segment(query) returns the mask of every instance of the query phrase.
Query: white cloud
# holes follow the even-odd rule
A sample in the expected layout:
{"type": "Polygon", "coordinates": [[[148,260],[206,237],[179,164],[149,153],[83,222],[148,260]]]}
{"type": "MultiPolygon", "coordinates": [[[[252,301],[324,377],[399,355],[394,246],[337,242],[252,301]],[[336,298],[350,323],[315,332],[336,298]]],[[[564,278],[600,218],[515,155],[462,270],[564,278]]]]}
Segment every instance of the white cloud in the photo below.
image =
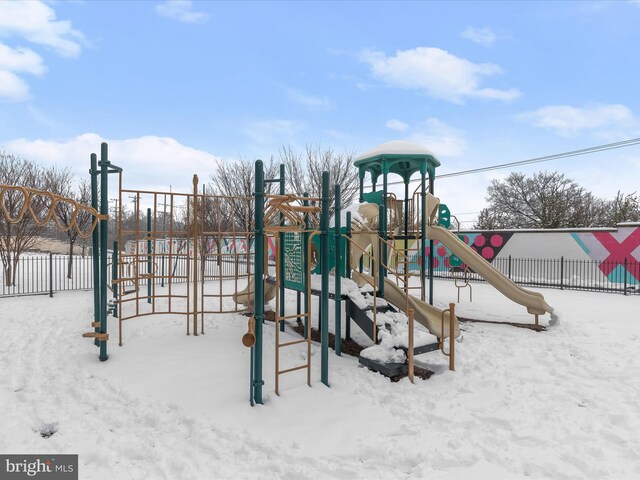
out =
{"type": "Polygon", "coordinates": [[[186,23],[206,23],[210,17],[207,13],[195,11],[193,8],[193,2],[189,0],[168,0],[158,4],[155,7],[156,12],[161,15],[170,18],[186,23]]]}
{"type": "Polygon", "coordinates": [[[474,42],[484,46],[491,46],[495,42],[497,38],[494,32],[490,28],[486,27],[480,29],[471,27],[468,27],[462,34],[463,37],[468,39],[474,42]]]}
{"type": "Polygon", "coordinates": [[[299,91],[295,90],[289,90],[289,97],[294,101],[299,104],[312,109],[325,110],[330,109],[332,105],[331,101],[327,97],[322,97],[305,94],[299,91]]]}
{"type": "Polygon", "coordinates": [[[397,119],[391,119],[386,122],[385,121],[385,126],[390,129],[396,131],[406,131],[409,126],[408,124],[397,119]]]}
{"type": "MultiPolygon", "coordinates": [[[[40,1],[0,1],[0,37],[10,38],[15,37],[50,49],[64,57],[75,57],[80,53],[81,44],[84,40],[83,34],[74,29],[69,21],[57,20],[55,12],[51,7],[40,1]]],[[[44,73],[45,69],[42,58],[39,54],[28,48],[20,46],[14,48],[4,43],[0,43],[0,99],[12,101],[25,101],[31,98],[28,85],[17,73],[26,73],[40,75],[44,73]]]]}
{"type": "Polygon", "coordinates": [[[575,107],[567,105],[551,105],[517,115],[517,119],[529,122],[535,127],[548,129],[562,136],[570,136],[585,130],[618,130],[632,127],[637,123],[628,107],[618,104],[592,104],[584,107],[575,107]]]}
{"type": "Polygon", "coordinates": [[[462,131],[448,125],[436,118],[429,118],[422,124],[418,128],[408,139],[413,142],[424,146],[430,149],[438,157],[452,157],[459,156],[465,153],[467,148],[467,144],[462,131]]]}
{"type": "Polygon", "coordinates": [[[468,60],[458,57],[442,49],[430,47],[419,47],[411,50],[397,51],[395,56],[389,57],[383,52],[371,50],[364,50],[360,55],[360,61],[369,64],[373,75],[390,85],[408,89],[416,89],[425,91],[429,96],[442,99],[456,103],[462,103],[465,98],[475,98],[494,99],[508,101],[518,98],[521,94],[517,89],[511,89],[503,90],[494,88],[482,87],[481,83],[486,78],[504,73],[502,68],[495,64],[489,63],[474,63],[468,60]]]}
{"type": "Polygon", "coordinates": [[[14,72],[20,72],[29,73],[37,75],[41,75],[45,70],[40,56],[31,50],[23,47],[13,48],[0,43],[0,99],[12,101],[24,101],[30,99],[29,88],[26,82],[14,72]]]}
{"type": "Polygon", "coordinates": [[[64,20],[57,20],[55,11],[48,5],[41,1],[0,1],[0,36],[5,37],[17,36],[25,39],[32,43],[42,45],[51,49],[60,55],[66,57],[74,57],[80,54],[81,48],[81,43],[85,42],[83,34],[72,27],[71,22],[64,20]]]}
{"type": "Polygon", "coordinates": [[[23,47],[19,47],[15,49],[12,48],[0,43],[0,70],[19,72],[24,72],[41,75],[45,70],[41,57],[36,53],[29,49],[23,47]]]}
{"type": "MultiPolygon", "coordinates": [[[[208,180],[208,175],[214,171],[216,162],[221,158],[212,154],[183,145],[171,137],[144,136],[135,138],[108,141],[110,161],[124,169],[123,175],[125,188],[140,189],[152,189],[174,187],[174,191],[188,192],[191,187],[192,174],[198,174],[201,182],[208,180]]],[[[88,178],[90,153],[97,153],[100,158],[100,143],[106,140],[96,133],[86,133],[64,141],[15,139],[4,143],[3,148],[10,152],[39,163],[72,168],[79,178],[88,178]]],[[[110,176],[111,185],[116,185],[116,176],[110,176]]]]}
{"type": "Polygon", "coordinates": [[[0,70],[0,99],[6,99],[12,101],[27,101],[30,97],[28,85],[19,77],[13,73],[5,70],[0,70]]]}

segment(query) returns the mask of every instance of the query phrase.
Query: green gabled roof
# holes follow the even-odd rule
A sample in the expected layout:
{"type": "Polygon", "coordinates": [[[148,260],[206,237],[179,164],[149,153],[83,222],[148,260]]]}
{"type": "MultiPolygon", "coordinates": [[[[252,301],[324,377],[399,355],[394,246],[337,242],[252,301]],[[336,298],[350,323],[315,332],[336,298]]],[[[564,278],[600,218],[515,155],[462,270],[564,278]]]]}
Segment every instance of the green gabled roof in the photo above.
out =
{"type": "Polygon", "coordinates": [[[399,174],[407,183],[415,172],[427,173],[431,176],[435,176],[435,168],[440,166],[440,162],[430,150],[422,146],[406,141],[397,140],[381,144],[356,157],[354,164],[359,170],[360,177],[364,178],[365,172],[370,172],[374,181],[385,172],[399,174]]]}

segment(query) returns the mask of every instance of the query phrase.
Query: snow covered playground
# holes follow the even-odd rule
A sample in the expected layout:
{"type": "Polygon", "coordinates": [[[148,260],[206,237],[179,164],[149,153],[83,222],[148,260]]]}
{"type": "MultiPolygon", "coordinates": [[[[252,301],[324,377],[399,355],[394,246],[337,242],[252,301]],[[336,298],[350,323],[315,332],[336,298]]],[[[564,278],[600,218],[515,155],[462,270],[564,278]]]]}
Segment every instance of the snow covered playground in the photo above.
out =
{"type": "MultiPolygon", "coordinates": [[[[521,478],[640,478],[640,323],[640,296],[520,287],[460,239],[451,225],[451,212],[434,194],[437,158],[426,148],[400,141],[377,146],[356,159],[360,182],[359,203],[342,207],[339,186],[330,186],[328,173],[323,176],[322,195],[317,198],[286,193],[283,167],[277,179],[264,178],[262,162],[256,162],[254,197],[221,197],[201,192],[196,176],[190,193],[140,191],[125,188],[126,170],[109,163],[107,145],[103,143],[100,162],[92,155],[93,206],[75,205],[93,214],[94,222],[81,234],[94,238],[94,290],[0,299],[0,419],[0,453],[79,454],[79,479],[340,478],[516,479],[521,478]],[[484,283],[435,279],[434,242],[446,247],[449,267],[483,277],[484,283]],[[117,175],[120,204],[114,244],[108,246],[108,175],[117,175]],[[406,189],[399,198],[388,190],[388,175],[401,176],[406,189]],[[132,198],[135,222],[124,222],[124,199],[132,198]],[[409,191],[409,182],[413,174],[421,175],[418,189],[409,191]],[[364,178],[369,175],[374,191],[364,193],[364,178]]],[[[44,198],[67,201],[46,193],[1,185],[2,195],[23,195],[20,216],[34,213],[28,203],[44,198]]],[[[18,221],[4,209],[6,221],[18,221]]]]}

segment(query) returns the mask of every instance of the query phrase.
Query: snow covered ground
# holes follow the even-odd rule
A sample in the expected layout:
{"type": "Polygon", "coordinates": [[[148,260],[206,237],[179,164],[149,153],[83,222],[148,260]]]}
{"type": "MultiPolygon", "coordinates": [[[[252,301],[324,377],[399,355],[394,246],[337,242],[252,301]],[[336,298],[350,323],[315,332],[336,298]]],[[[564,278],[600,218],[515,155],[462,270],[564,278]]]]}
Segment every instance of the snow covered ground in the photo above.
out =
{"type": "MultiPolygon", "coordinates": [[[[560,324],[543,333],[503,325],[466,323],[456,350],[456,372],[447,371],[448,359],[437,352],[418,356],[419,362],[438,373],[426,381],[390,383],[386,378],[358,366],[356,358],[330,356],[330,389],[319,383],[319,348],[313,346],[312,388],[306,387],[304,370],[281,377],[281,397],[273,393],[274,324],[265,324],[265,406],[250,407],[248,400],[248,351],[240,343],[248,318],[234,314],[206,317],[204,336],[186,336],[183,318],[168,315],[126,320],[124,346],[117,347],[117,322],[111,322],[110,360],[101,364],[91,340],[81,338],[93,316],[91,292],[68,292],[49,297],[0,298],[0,453],[79,453],[81,479],[342,478],[557,478],[640,478],[640,296],[539,289],[560,315],[560,324]],[[56,431],[46,439],[40,433],[56,431]]],[[[487,284],[473,284],[473,304],[463,290],[457,312],[462,316],[497,321],[532,322],[524,308],[508,301],[487,284]]],[[[435,295],[440,306],[456,299],[456,289],[451,281],[436,282],[435,295]]],[[[281,368],[304,363],[303,346],[282,349],[281,368]]]]}

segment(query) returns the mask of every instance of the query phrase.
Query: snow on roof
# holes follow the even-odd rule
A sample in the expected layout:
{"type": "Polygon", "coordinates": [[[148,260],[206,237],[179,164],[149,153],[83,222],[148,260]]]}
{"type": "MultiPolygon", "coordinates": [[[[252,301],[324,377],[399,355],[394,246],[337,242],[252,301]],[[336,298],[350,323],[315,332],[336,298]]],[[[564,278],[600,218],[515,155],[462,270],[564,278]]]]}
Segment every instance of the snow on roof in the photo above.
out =
{"type": "Polygon", "coordinates": [[[425,147],[408,141],[400,140],[395,140],[389,142],[383,143],[368,150],[356,157],[355,161],[386,154],[401,155],[428,155],[435,158],[434,153],[425,147]]]}

